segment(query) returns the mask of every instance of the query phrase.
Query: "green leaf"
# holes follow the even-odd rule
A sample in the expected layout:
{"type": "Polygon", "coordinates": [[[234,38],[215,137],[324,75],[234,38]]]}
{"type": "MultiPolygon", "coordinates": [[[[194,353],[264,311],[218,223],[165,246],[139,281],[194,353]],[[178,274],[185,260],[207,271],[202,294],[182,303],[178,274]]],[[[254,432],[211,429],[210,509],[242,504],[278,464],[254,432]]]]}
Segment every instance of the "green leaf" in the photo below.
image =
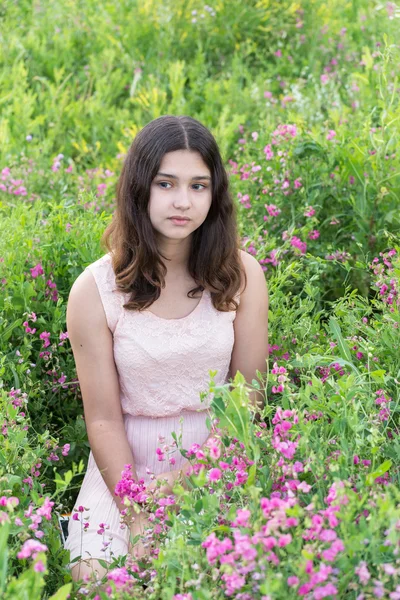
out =
{"type": "Polygon", "coordinates": [[[185,509],[182,509],[180,512],[183,516],[189,519],[192,518],[193,514],[189,511],[185,509]]]}
{"type": "Polygon", "coordinates": [[[246,483],[244,487],[247,489],[254,484],[257,467],[257,466],[258,465],[254,464],[250,467],[249,471],[249,475],[246,483]]]}
{"type": "Polygon", "coordinates": [[[392,465],[392,461],[390,460],[386,460],[373,472],[368,474],[366,478],[366,485],[373,485],[374,482],[377,477],[380,477],[386,473],[390,469],[392,465]]]}
{"type": "Polygon", "coordinates": [[[196,503],[194,507],[194,508],[197,514],[198,513],[202,510],[203,506],[203,500],[200,498],[196,503]]]}
{"type": "Polygon", "coordinates": [[[68,583],[63,586],[53,595],[48,599],[50,600],[66,600],[70,593],[72,588],[72,583],[68,583]]]}
{"type": "Polygon", "coordinates": [[[347,344],[342,335],[340,327],[338,323],[334,317],[331,317],[329,321],[329,326],[332,334],[338,345],[339,352],[342,358],[352,364],[352,358],[350,350],[347,344]]]}
{"type": "Polygon", "coordinates": [[[99,563],[103,568],[108,569],[109,565],[105,560],[99,558],[97,559],[99,563]]]}
{"type": "Polygon", "coordinates": [[[5,589],[7,576],[8,556],[8,550],[7,546],[9,531],[9,523],[4,523],[0,529],[0,595],[2,596],[5,589]]]}
{"type": "Polygon", "coordinates": [[[225,412],[225,405],[222,398],[218,396],[214,396],[213,401],[212,399],[211,405],[217,416],[223,415],[225,412]]]}

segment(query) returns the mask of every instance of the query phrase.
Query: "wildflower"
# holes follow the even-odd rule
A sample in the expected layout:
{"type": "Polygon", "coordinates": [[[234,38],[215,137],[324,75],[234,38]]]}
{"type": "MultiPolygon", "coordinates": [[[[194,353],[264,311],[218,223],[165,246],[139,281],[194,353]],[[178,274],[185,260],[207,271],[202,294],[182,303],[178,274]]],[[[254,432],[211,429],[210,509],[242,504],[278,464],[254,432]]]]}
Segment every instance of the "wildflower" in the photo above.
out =
{"type": "Polygon", "coordinates": [[[43,572],[47,569],[46,568],[44,564],[41,560],[40,560],[34,564],[34,571],[37,572],[43,572]]]}
{"type": "Polygon", "coordinates": [[[360,583],[365,586],[368,582],[371,576],[368,570],[368,569],[367,565],[365,561],[361,561],[358,566],[355,570],[355,574],[359,577],[360,583]]]}
{"type": "Polygon", "coordinates": [[[8,514],[9,513],[3,512],[5,511],[0,511],[0,525],[3,525],[4,523],[8,523],[10,522],[10,518],[8,514]]]}
{"type": "Polygon", "coordinates": [[[111,570],[107,575],[107,579],[110,581],[113,581],[117,589],[123,587],[127,583],[133,581],[132,577],[127,571],[126,567],[122,567],[111,570]]]}
{"type": "Polygon", "coordinates": [[[236,518],[232,523],[232,527],[239,527],[237,526],[248,527],[249,525],[249,519],[251,515],[250,511],[246,509],[238,509],[236,518]]]}
{"type": "Polygon", "coordinates": [[[50,500],[47,496],[44,501],[44,504],[36,510],[37,515],[43,516],[48,520],[52,519],[51,518],[51,512],[52,508],[54,505],[54,501],[50,501],[50,500]]]}
{"type": "Polygon", "coordinates": [[[281,212],[281,211],[276,205],[272,204],[268,205],[269,204],[266,204],[264,205],[270,216],[278,216],[281,212]]]}
{"type": "Polygon", "coordinates": [[[290,244],[294,247],[300,250],[301,254],[305,254],[305,253],[307,249],[307,245],[306,243],[301,241],[297,236],[292,236],[291,241],[290,239],[290,244]]]}
{"type": "Polygon", "coordinates": [[[315,589],[314,592],[313,596],[315,600],[319,600],[328,596],[333,596],[337,595],[338,591],[336,587],[331,583],[329,583],[326,585],[315,589]]]}
{"type": "Polygon", "coordinates": [[[264,149],[266,160],[271,160],[274,156],[274,154],[271,148],[271,144],[269,144],[265,146],[264,149]]]}
{"type": "Polygon", "coordinates": [[[43,331],[39,336],[40,339],[44,340],[44,342],[42,347],[45,348],[49,346],[50,344],[49,338],[50,338],[51,333],[49,332],[43,331]]]}
{"type": "Polygon", "coordinates": [[[19,499],[13,496],[9,497],[3,496],[1,497],[0,498],[0,505],[12,510],[19,505],[19,499]]]}
{"type": "Polygon", "coordinates": [[[70,450],[70,444],[66,443],[66,445],[65,443],[63,447],[62,454],[63,456],[67,456],[70,450]]]}
{"type": "Polygon", "coordinates": [[[336,136],[336,132],[333,130],[329,130],[327,135],[326,138],[329,142],[331,140],[336,136]]]}
{"type": "Polygon", "coordinates": [[[211,482],[215,482],[221,479],[222,475],[220,469],[216,468],[212,468],[208,473],[209,481],[211,482]]]}
{"type": "Polygon", "coordinates": [[[312,206],[308,206],[305,211],[304,214],[304,216],[311,217],[315,214],[316,211],[315,210],[312,206]]]}
{"type": "Polygon", "coordinates": [[[48,550],[47,546],[33,539],[27,539],[24,543],[20,551],[17,555],[17,559],[24,559],[32,557],[34,560],[38,553],[48,550]]]}
{"type": "Polygon", "coordinates": [[[39,262],[36,266],[30,269],[32,278],[35,278],[39,276],[39,275],[43,275],[44,273],[41,263],[39,262]]]}

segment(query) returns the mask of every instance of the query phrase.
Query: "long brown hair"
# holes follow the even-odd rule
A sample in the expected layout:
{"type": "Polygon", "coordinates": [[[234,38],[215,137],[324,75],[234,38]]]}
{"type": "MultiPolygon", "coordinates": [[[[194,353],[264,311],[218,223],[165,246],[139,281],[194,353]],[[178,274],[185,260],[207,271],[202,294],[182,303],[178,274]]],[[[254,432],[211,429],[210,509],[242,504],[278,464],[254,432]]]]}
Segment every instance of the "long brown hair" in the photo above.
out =
{"type": "Polygon", "coordinates": [[[238,303],[233,299],[239,290],[243,276],[247,286],[247,278],[241,262],[236,218],[237,212],[229,191],[228,177],[216,142],[210,131],[197,120],[188,116],[164,115],[150,122],[137,134],[126,156],[116,188],[116,209],[111,222],[103,233],[101,244],[111,255],[117,289],[131,297],[124,307],[129,310],[144,310],[160,297],[161,290],[165,285],[166,268],[161,259],[162,255],[158,250],[154,231],[148,212],[151,184],[157,173],[165,153],[181,150],[198,151],[211,173],[212,202],[205,221],[193,233],[188,265],[188,272],[198,285],[187,293],[192,298],[196,292],[206,289],[210,290],[213,304],[216,309],[224,312],[238,309],[238,303]]]}

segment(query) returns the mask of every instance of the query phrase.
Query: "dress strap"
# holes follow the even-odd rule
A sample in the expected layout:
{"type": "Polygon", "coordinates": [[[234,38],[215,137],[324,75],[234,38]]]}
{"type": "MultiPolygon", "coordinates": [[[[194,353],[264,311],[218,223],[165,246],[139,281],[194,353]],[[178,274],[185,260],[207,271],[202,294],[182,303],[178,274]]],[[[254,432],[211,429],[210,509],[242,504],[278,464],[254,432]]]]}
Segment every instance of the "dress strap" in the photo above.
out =
{"type": "Polygon", "coordinates": [[[123,312],[123,305],[126,300],[123,293],[116,289],[115,279],[115,275],[112,267],[111,256],[107,254],[86,267],[93,275],[99,292],[109,329],[114,334],[117,324],[123,312]]]}

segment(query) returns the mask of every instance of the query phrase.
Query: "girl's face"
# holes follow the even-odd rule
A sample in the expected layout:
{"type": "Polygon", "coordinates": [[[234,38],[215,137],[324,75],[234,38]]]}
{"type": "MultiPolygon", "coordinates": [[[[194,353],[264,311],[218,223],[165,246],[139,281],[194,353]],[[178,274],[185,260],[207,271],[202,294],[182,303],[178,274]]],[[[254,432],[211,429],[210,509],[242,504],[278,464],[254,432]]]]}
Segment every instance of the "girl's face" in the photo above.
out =
{"type": "Polygon", "coordinates": [[[187,150],[179,150],[172,152],[166,153],[162,159],[158,173],[151,184],[150,197],[148,208],[150,219],[158,239],[163,245],[170,240],[186,240],[205,220],[212,202],[211,174],[199,153],[187,150]],[[175,216],[185,217],[189,219],[182,224],[177,224],[170,218],[175,216]]]}

